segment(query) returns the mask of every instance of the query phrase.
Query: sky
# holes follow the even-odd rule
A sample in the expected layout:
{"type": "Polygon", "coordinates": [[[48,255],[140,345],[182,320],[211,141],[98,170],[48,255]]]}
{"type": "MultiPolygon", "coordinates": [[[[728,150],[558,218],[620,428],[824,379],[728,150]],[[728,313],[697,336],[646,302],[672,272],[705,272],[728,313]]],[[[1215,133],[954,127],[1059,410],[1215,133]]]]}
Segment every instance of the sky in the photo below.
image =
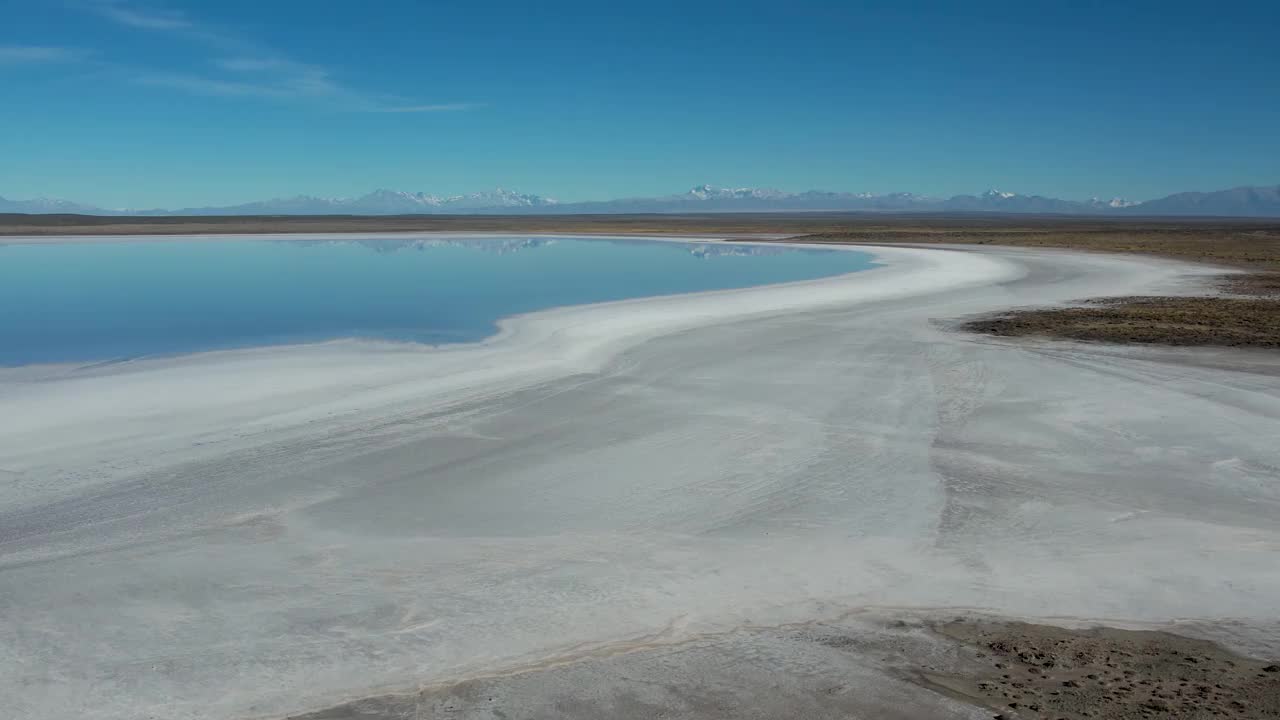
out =
{"type": "Polygon", "coordinates": [[[942,196],[995,189],[1073,199],[1120,196],[1141,201],[1175,192],[1280,183],[1280,2],[1232,2],[944,2],[568,1],[488,0],[480,2],[261,0],[0,0],[0,197],[57,197],[118,209],[230,204],[298,194],[347,197],[380,188],[450,194],[502,187],[571,201],[673,194],[698,184],[869,192],[906,191],[942,196]]]}

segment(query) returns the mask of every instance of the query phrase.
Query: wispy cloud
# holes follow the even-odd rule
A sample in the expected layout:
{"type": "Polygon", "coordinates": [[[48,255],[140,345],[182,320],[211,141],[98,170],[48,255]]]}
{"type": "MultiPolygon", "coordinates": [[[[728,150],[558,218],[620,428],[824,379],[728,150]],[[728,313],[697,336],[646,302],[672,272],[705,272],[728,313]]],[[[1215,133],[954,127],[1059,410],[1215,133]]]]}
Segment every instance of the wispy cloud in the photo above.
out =
{"type": "Polygon", "coordinates": [[[137,84],[169,88],[193,94],[222,97],[260,98],[281,101],[303,102],[351,112],[426,112],[429,107],[444,109],[471,109],[463,104],[409,106],[392,104],[393,98],[383,98],[364,93],[335,81],[324,68],[284,60],[224,59],[211,64],[228,72],[214,74],[139,69],[132,72],[129,79],[137,84]],[[412,107],[425,108],[416,111],[412,107]]]}
{"type": "Polygon", "coordinates": [[[256,85],[304,97],[332,96],[336,98],[346,96],[351,99],[358,97],[352,90],[345,88],[331,78],[329,71],[319,66],[294,61],[278,57],[233,57],[216,59],[213,64],[217,67],[232,74],[232,82],[256,85]]]}
{"type": "Polygon", "coordinates": [[[296,98],[301,95],[296,89],[284,86],[228,80],[183,73],[140,71],[131,76],[131,81],[144,85],[169,88],[202,95],[228,97],[253,97],[275,99],[287,99],[296,98]]]}
{"type": "Polygon", "coordinates": [[[285,101],[304,101],[353,112],[421,113],[471,110],[482,106],[472,103],[450,103],[416,104],[409,100],[371,93],[340,82],[324,67],[294,60],[281,53],[259,45],[226,28],[215,27],[190,16],[154,5],[143,6],[126,0],[84,0],[91,11],[123,27],[174,35],[209,53],[208,71],[175,71],[169,68],[134,68],[128,78],[135,83],[207,96],[257,98],[285,101]]]}
{"type": "Polygon", "coordinates": [[[216,65],[226,70],[237,72],[247,72],[291,71],[306,70],[313,71],[319,68],[277,58],[245,57],[238,58],[225,58],[215,61],[216,65]]]}
{"type": "Polygon", "coordinates": [[[178,11],[142,9],[119,2],[102,0],[91,5],[96,11],[119,24],[137,28],[153,30],[181,30],[191,28],[193,24],[178,11]]]}
{"type": "Polygon", "coordinates": [[[481,108],[484,106],[476,103],[444,103],[437,104],[402,106],[388,106],[373,108],[369,112],[392,113],[421,113],[444,112],[455,112],[473,110],[481,108]]]}
{"type": "Polygon", "coordinates": [[[50,46],[28,46],[0,45],[0,66],[11,65],[43,64],[72,62],[83,58],[86,53],[81,50],[73,48],[50,46]]]}

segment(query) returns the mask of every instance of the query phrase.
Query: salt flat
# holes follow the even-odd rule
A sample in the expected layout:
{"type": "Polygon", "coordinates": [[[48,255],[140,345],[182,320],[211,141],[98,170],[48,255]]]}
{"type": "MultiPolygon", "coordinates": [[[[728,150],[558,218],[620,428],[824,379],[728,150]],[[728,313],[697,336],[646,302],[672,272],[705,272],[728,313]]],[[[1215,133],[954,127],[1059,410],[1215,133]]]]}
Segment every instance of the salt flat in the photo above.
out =
{"type": "MultiPolygon", "coordinates": [[[[1240,354],[998,342],[949,330],[955,317],[1018,305],[1103,295],[1177,291],[1196,281],[1194,266],[1145,258],[983,247],[979,250],[872,249],[886,267],[814,282],[563,309],[513,319],[488,343],[442,350],[348,342],[107,365],[0,370],[0,699],[16,718],[225,718],[284,715],[359,697],[631,649],[725,636],[740,653],[798,664],[783,640],[741,641],[748,629],[844,617],[850,612],[961,608],[1024,617],[1147,623],[1194,620],[1207,629],[1229,620],[1236,646],[1280,648],[1275,608],[1280,589],[1280,377],[1272,360],[1240,354]]],[[[865,667],[849,675],[887,703],[899,690],[865,667]]]]}

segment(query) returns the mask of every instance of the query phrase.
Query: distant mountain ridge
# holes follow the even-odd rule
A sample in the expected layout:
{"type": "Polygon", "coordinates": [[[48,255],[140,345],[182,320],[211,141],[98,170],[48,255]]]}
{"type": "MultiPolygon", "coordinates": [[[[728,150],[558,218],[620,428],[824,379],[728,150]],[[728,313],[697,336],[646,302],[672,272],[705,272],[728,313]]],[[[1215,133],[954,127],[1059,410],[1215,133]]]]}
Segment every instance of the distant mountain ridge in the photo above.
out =
{"type": "Polygon", "coordinates": [[[1280,185],[1243,187],[1213,192],[1184,192],[1142,203],[1122,199],[1077,201],[991,190],[981,194],[936,198],[905,192],[882,194],[818,191],[791,193],[769,188],[728,188],[701,184],[684,193],[660,197],[569,203],[561,203],[551,198],[501,189],[462,195],[445,196],[381,189],[356,198],[323,198],[303,195],[229,206],[184,208],[176,210],[109,210],[64,200],[40,199],[19,201],[0,198],[0,213],[122,215],[340,215],[471,214],[530,214],[534,213],[595,214],[646,213],[852,211],[935,212],[981,212],[1023,214],[1280,217],[1280,185]]]}
{"type": "Polygon", "coordinates": [[[1249,186],[1214,192],[1191,192],[1179,193],[1138,205],[1156,214],[1167,215],[1217,215],[1267,217],[1280,216],[1280,185],[1272,186],[1249,186]]]}
{"type": "Polygon", "coordinates": [[[550,207],[557,204],[555,200],[535,195],[519,193],[499,188],[493,191],[451,196],[440,196],[418,192],[408,192],[380,189],[356,198],[323,198],[303,195],[231,206],[188,208],[171,211],[145,211],[141,214],[201,215],[273,215],[277,214],[308,215],[343,214],[374,215],[457,213],[501,209],[550,207]]]}
{"type": "Polygon", "coordinates": [[[0,197],[0,213],[47,214],[115,214],[110,211],[61,199],[39,198],[24,201],[10,200],[0,197]]]}

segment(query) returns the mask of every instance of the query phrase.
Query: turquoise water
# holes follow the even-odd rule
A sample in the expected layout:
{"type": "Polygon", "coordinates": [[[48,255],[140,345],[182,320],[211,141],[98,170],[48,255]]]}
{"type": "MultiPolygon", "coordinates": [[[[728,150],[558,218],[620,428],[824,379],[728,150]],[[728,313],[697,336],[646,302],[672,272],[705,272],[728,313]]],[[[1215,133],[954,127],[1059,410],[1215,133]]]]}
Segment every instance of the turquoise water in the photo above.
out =
{"type": "Polygon", "coordinates": [[[493,334],[501,317],[553,307],[686,292],[735,288],[817,278],[871,268],[870,256],[858,252],[618,240],[512,237],[468,240],[403,240],[399,239],[163,241],[0,246],[0,365],[108,360],[355,337],[437,344],[476,341],[493,334]]]}

